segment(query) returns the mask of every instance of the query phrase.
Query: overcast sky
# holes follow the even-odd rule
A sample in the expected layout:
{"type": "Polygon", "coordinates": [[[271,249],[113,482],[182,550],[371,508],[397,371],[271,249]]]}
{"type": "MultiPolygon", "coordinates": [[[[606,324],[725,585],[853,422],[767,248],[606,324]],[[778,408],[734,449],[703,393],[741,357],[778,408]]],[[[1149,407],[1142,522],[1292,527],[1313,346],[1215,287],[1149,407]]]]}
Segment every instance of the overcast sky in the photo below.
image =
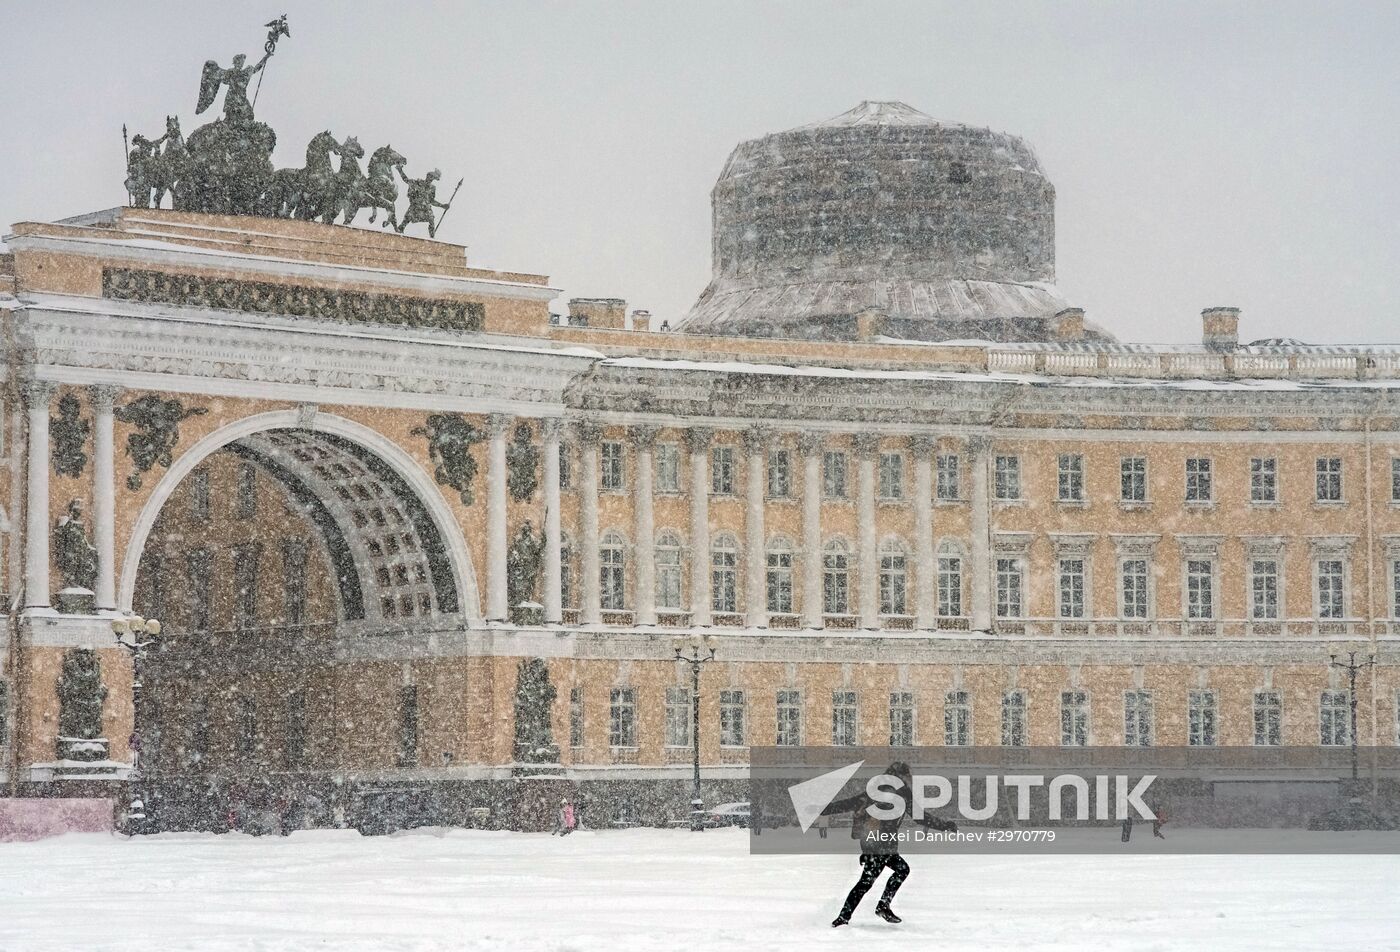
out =
{"type": "Polygon", "coordinates": [[[567,296],[616,296],[672,320],[686,311],[710,277],[710,189],[736,142],[838,114],[863,99],[898,99],[937,117],[1015,132],[1032,142],[1057,189],[1058,276],[1064,295],[1122,340],[1198,341],[1200,309],[1220,304],[1243,308],[1241,337],[1291,336],[1314,342],[1400,342],[1400,3],[1103,3],[891,2],[387,3],[266,0],[262,3],[0,2],[0,221],[51,220],[122,203],[121,125],[156,137],[168,112],[180,114],[186,136],[206,118],[193,115],[202,62],[260,53],[266,21],[286,10],[291,25],[266,73],[256,113],[279,133],[278,166],[301,166],[305,143],[318,130],[357,136],[368,151],[387,142],[409,158],[410,175],[441,167],[448,189],[465,175],[460,198],[438,237],[467,245],[474,264],[548,274],[567,296]]]}

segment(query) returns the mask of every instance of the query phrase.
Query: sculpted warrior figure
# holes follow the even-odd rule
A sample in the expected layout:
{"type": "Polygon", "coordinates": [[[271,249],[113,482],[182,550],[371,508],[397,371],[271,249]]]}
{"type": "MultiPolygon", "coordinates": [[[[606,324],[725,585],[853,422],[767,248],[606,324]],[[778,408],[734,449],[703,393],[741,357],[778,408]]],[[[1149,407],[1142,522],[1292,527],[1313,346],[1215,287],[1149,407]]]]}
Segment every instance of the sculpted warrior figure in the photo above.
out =
{"type": "Polygon", "coordinates": [[[407,225],[420,222],[427,223],[430,237],[435,237],[437,222],[431,209],[435,206],[445,210],[450,207],[450,202],[445,204],[438,201],[436,197],[436,182],[441,176],[441,172],[435,169],[421,179],[412,179],[406,176],[401,166],[398,170],[407,187],[409,204],[397,227],[398,233],[402,234],[407,225]]]}
{"type": "Polygon", "coordinates": [[[215,60],[207,61],[203,70],[196,114],[203,113],[213,102],[221,86],[227,84],[228,88],[224,101],[224,118],[229,124],[236,125],[253,122],[253,109],[248,97],[248,86],[253,76],[263,69],[273,52],[269,51],[253,67],[245,67],[246,57],[243,53],[236,55],[229,70],[221,68],[215,60]]]}
{"type": "Polygon", "coordinates": [[[53,530],[54,556],[66,587],[76,587],[90,590],[94,589],[97,573],[97,556],[95,547],[89,540],[83,520],[83,507],[80,499],[73,499],[69,503],[65,514],[60,517],[53,530]]]}
{"type": "Polygon", "coordinates": [[[143,208],[151,207],[152,192],[157,174],[155,167],[157,163],[156,144],[144,136],[137,133],[133,138],[127,161],[127,176],[125,185],[134,207],[143,208]]]}

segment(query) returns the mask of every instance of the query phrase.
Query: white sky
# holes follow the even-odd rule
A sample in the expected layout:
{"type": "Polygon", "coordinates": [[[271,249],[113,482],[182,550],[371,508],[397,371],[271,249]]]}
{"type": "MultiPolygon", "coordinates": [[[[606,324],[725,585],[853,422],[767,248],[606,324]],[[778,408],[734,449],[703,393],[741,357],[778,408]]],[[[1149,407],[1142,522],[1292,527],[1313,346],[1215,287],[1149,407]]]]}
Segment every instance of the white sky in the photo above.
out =
{"type": "Polygon", "coordinates": [[[186,135],[216,112],[192,115],[203,60],[260,55],[267,20],[287,11],[291,28],[268,69],[256,114],[279,132],[278,166],[301,166],[305,144],[320,129],[357,136],[368,152],[387,142],[409,158],[410,175],[441,167],[447,187],[468,179],[439,238],[467,244],[474,264],[548,274],[570,296],[616,296],[672,320],[686,311],[710,277],[710,188],[736,142],[837,114],[864,99],[900,99],[932,115],[1019,133],[1033,143],[1057,188],[1059,284],[1067,297],[1123,340],[1198,341],[1200,309],[1218,304],[1242,307],[1241,337],[1294,336],[1317,343],[1400,340],[1400,3],[1116,3],[892,2],[386,3],[265,0],[263,4],[0,2],[0,221],[53,220],[123,202],[120,127],[159,136],[166,113],[179,113],[186,135]]]}

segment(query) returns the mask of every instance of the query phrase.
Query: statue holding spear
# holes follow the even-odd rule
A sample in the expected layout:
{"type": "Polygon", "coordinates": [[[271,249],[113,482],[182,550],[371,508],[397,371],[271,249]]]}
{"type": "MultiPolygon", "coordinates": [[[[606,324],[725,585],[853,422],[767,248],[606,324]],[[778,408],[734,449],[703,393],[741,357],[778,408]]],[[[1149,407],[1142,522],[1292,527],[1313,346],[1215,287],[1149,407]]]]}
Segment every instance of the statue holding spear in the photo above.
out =
{"type": "Polygon", "coordinates": [[[441,203],[436,198],[436,181],[441,177],[441,171],[434,169],[421,179],[412,179],[406,176],[401,165],[397,169],[407,188],[409,205],[397,227],[398,233],[402,234],[406,226],[412,223],[422,222],[428,225],[430,238],[435,238],[435,234],[465,179],[460,179],[447,203],[441,203]],[[434,206],[443,209],[442,215],[435,221],[432,210],[434,206]]]}

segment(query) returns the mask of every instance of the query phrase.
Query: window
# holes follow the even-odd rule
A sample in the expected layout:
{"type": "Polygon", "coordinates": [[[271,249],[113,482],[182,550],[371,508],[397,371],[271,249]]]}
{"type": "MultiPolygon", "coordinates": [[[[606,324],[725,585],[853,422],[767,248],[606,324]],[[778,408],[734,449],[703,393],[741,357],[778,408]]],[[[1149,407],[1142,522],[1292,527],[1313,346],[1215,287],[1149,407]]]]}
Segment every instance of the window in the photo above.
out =
{"type": "Polygon", "coordinates": [[[1391,458],[1391,502],[1400,503],[1400,457],[1391,458]]]}
{"type": "Polygon", "coordinates": [[[1193,690],[1188,693],[1188,746],[1215,747],[1217,742],[1217,704],[1215,692],[1207,690],[1193,690]]]}
{"type": "Polygon", "coordinates": [[[191,630],[201,632],[210,630],[213,575],[213,555],[208,549],[199,549],[189,553],[187,560],[187,587],[189,595],[189,622],[191,630]]]}
{"type": "Polygon", "coordinates": [[[945,697],[945,746],[970,746],[971,742],[972,715],[970,693],[962,690],[948,691],[945,697]]]}
{"type": "Polygon", "coordinates": [[[1077,454],[1060,454],[1058,458],[1057,481],[1058,500],[1062,502],[1084,502],[1083,457],[1077,454]]]}
{"type": "Polygon", "coordinates": [[[849,556],[845,543],[837,539],[828,543],[823,554],[823,613],[831,615],[847,614],[849,606],[849,556]]]}
{"type": "Polygon", "coordinates": [[[904,548],[899,542],[891,540],[883,545],[880,552],[879,589],[880,613],[884,615],[904,615],[907,611],[907,583],[906,554],[904,548]]]}
{"type": "Polygon", "coordinates": [[[1342,690],[1327,690],[1322,692],[1319,712],[1320,742],[1321,746],[1347,746],[1350,742],[1350,713],[1349,692],[1342,690]]]}
{"type": "Polygon", "coordinates": [[[680,455],[678,445],[670,443],[662,443],[655,446],[655,492],[668,494],[680,492],[680,455]]]}
{"type": "Polygon", "coordinates": [[[715,538],[711,548],[711,564],[712,610],[721,613],[733,613],[737,611],[737,562],[738,556],[737,545],[733,537],[727,534],[721,534],[715,538]]]}
{"type": "Polygon", "coordinates": [[[996,562],[996,615],[1001,618],[1022,618],[1022,586],[1023,578],[1021,560],[1013,558],[998,558],[996,562]]]}
{"type": "Polygon", "coordinates": [[[635,688],[611,688],[610,693],[609,730],[609,745],[614,748],[637,748],[636,707],[635,688]]]}
{"type": "Polygon", "coordinates": [[[1279,618],[1279,562],[1272,558],[1252,558],[1250,562],[1250,617],[1255,620],[1275,620],[1279,618]]]}
{"type": "Polygon", "coordinates": [[[1147,499],[1147,460],[1142,457],[1125,457],[1120,460],[1120,497],[1123,502],[1145,503],[1147,499]]]}
{"type": "Polygon", "coordinates": [[[210,517],[210,491],[209,472],[204,469],[199,469],[190,474],[190,486],[191,514],[193,520],[198,523],[208,522],[210,517]]]}
{"type": "Polygon", "coordinates": [[[889,694],[890,747],[912,747],[915,741],[915,710],[913,692],[897,691],[889,694]]]}
{"type": "Polygon", "coordinates": [[[943,501],[953,501],[961,498],[959,479],[959,456],[950,454],[946,455],[941,454],[936,457],[936,499],[943,501]]]}
{"type": "Polygon", "coordinates": [[[776,746],[800,746],[802,735],[802,715],[801,692],[796,690],[779,690],[777,694],[777,707],[776,746]]]}
{"type": "Polygon", "coordinates": [[[246,628],[253,627],[258,619],[258,575],[260,548],[257,544],[236,545],[233,552],[234,583],[235,589],[234,617],[235,628],[246,628]]]}
{"type": "Polygon", "coordinates": [[[250,519],[256,516],[257,510],[257,493],[256,470],[254,465],[250,463],[243,463],[238,466],[236,485],[237,489],[236,500],[236,513],[239,519],[250,519]]]}
{"type": "Polygon", "coordinates": [[[767,493],[770,498],[789,498],[792,493],[791,466],[791,453],[786,449],[774,449],[768,454],[767,485],[767,493]]]}
{"type": "Polygon", "coordinates": [[[735,471],[734,448],[729,446],[716,446],[711,449],[711,493],[717,495],[733,495],[735,491],[735,471]]]}
{"type": "Polygon", "coordinates": [[[1391,559],[1392,596],[1392,617],[1400,619],[1400,559],[1391,559]]]}
{"type": "Polygon", "coordinates": [[[1282,746],[1282,720],[1281,697],[1276,691],[1259,691],[1254,694],[1253,705],[1254,729],[1254,745],[1259,746],[1282,746]]]}
{"type": "Polygon", "coordinates": [[[1270,504],[1278,501],[1277,486],[1277,460],[1273,458],[1252,458],[1250,462],[1251,502],[1257,504],[1270,504]]]}
{"type": "Polygon", "coordinates": [[[766,557],[766,606],[769,613],[784,614],[793,612],[793,570],[794,558],[792,548],[785,539],[775,539],[770,543],[766,557]]]}
{"type": "Polygon", "coordinates": [[[570,746],[576,749],[584,746],[585,738],[585,713],[583,688],[576,686],[570,689],[569,702],[569,728],[570,746]]]}
{"type": "Polygon", "coordinates": [[[606,491],[620,491],[624,489],[624,469],[623,444],[619,442],[606,441],[601,443],[600,452],[600,487],[606,491]]]}
{"type": "Polygon", "coordinates": [[[662,609],[677,610],[682,608],[683,588],[683,551],[680,539],[671,531],[663,531],[658,538],[655,547],[655,595],[657,607],[662,609]]]}
{"type": "Polygon", "coordinates": [[[994,464],[994,497],[999,500],[1017,500],[1021,498],[1020,473],[1020,459],[1016,456],[996,456],[994,464]]]}
{"type": "Polygon", "coordinates": [[[1153,711],[1151,693],[1144,690],[1129,690],[1124,693],[1124,745],[1132,747],[1143,747],[1152,746],[1153,734],[1153,711]]]}
{"type": "Polygon", "coordinates": [[[720,723],[721,747],[742,747],[747,745],[746,724],[746,699],[743,690],[721,690],[720,695],[720,723]]]}
{"type": "Polygon", "coordinates": [[[573,547],[568,537],[564,535],[561,539],[561,579],[561,604],[566,607],[571,607],[575,605],[575,590],[574,581],[576,577],[574,569],[574,552],[573,547]]]}
{"type": "Polygon", "coordinates": [[[1065,558],[1059,560],[1059,614],[1061,618],[1080,619],[1085,617],[1085,560],[1081,558],[1065,558]]]}
{"type": "Polygon", "coordinates": [[[1001,744],[1007,747],[1025,747],[1027,743],[1026,720],[1026,694],[1020,690],[1005,691],[1002,698],[1001,723],[1001,744]]]}
{"type": "Polygon", "coordinates": [[[1121,564],[1121,607],[1122,617],[1126,619],[1145,619],[1149,617],[1150,609],[1148,563],[1146,559],[1135,558],[1123,560],[1121,564]]]}
{"type": "Polygon", "coordinates": [[[857,718],[858,714],[858,700],[856,691],[840,690],[833,692],[832,728],[832,746],[855,746],[858,742],[857,718]]]}
{"type": "Polygon", "coordinates": [[[1316,463],[1316,498],[1318,502],[1339,502],[1343,501],[1342,486],[1342,460],[1338,458],[1317,458],[1316,463]]]}
{"type": "Polygon", "coordinates": [[[235,752],[242,757],[249,757],[254,753],[257,743],[256,703],[252,698],[245,696],[238,696],[235,702],[235,752]]]}
{"type": "Polygon", "coordinates": [[[398,745],[397,764],[401,767],[410,767],[416,765],[418,758],[419,726],[418,691],[414,684],[401,687],[399,694],[398,745]]]}
{"type": "Polygon", "coordinates": [[[300,626],[306,623],[307,591],[306,571],[307,567],[307,543],[303,540],[285,540],[282,547],[283,587],[283,622],[290,626],[300,626]]]}
{"type": "Polygon", "coordinates": [[[9,742],[8,709],[8,683],[0,680],[0,750],[6,749],[9,742]]]}
{"type": "Polygon", "coordinates": [[[625,542],[620,534],[610,530],[603,537],[599,547],[600,559],[600,605],[603,610],[619,611],[625,609],[626,547],[625,542]]]}
{"type": "Polygon", "coordinates": [[[665,746],[673,748],[687,748],[692,746],[691,728],[692,724],[692,704],[689,688],[674,686],[666,688],[665,697],[665,746]]]}
{"type": "Polygon", "coordinates": [[[1186,562],[1187,586],[1187,618],[1194,620],[1209,620],[1214,618],[1213,581],[1214,562],[1208,559],[1191,559],[1186,562]]]}
{"type": "Polygon", "coordinates": [[[881,453],[879,457],[879,497],[888,500],[897,500],[903,497],[903,456],[898,453],[881,453]]]}
{"type": "Polygon", "coordinates": [[[1319,619],[1340,619],[1345,617],[1344,563],[1337,559],[1319,559],[1316,564],[1317,588],[1318,595],[1317,610],[1319,619]]]}
{"type": "Polygon", "coordinates": [[[1186,478],[1185,499],[1187,503],[1208,503],[1212,501],[1212,461],[1208,458],[1187,458],[1185,465],[1186,478]]]}
{"type": "Polygon", "coordinates": [[[206,758],[209,748],[209,708],[207,698],[199,696],[195,701],[189,717],[189,745],[185,752],[185,761],[189,766],[197,765],[206,758]]]}
{"type": "Polygon", "coordinates": [[[938,616],[946,618],[953,618],[962,616],[962,590],[961,557],[945,555],[938,558],[938,616]]]}
{"type": "Polygon", "coordinates": [[[1061,745],[1065,747],[1086,747],[1089,742],[1090,710],[1087,692],[1080,690],[1062,691],[1061,700],[1061,745]]]}
{"type": "Polygon", "coordinates": [[[561,443],[559,447],[559,479],[561,491],[572,488],[572,459],[569,444],[561,443]]]}
{"type": "Polygon", "coordinates": [[[823,497],[830,499],[844,499],[847,495],[847,475],[846,454],[841,451],[826,451],[823,455],[822,473],[823,479],[823,497]]]}

